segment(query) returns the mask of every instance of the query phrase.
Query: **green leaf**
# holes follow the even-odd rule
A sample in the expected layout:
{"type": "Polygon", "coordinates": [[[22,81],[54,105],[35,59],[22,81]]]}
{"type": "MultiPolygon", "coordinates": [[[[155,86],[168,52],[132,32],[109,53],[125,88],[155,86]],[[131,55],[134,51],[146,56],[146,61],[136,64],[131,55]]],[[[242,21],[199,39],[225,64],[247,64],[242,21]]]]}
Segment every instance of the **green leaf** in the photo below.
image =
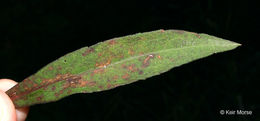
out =
{"type": "Polygon", "coordinates": [[[77,93],[88,93],[101,91],[111,89],[116,87],[134,82],[138,80],[143,80],[147,78],[167,71],[170,69],[195,60],[204,57],[217,53],[233,49],[240,45],[240,44],[216,37],[205,34],[198,34],[191,32],[176,30],[158,30],[150,32],[140,33],[128,36],[111,39],[97,44],[90,47],[85,47],[68,54],[58,59],[39,70],[38,72],[22,81],[22,82],[7,91],[7,93],[13,101],[16,107],[20,107],[29,106],[34,104],[45,103],[58,100],[66,96],[77,93]]]}

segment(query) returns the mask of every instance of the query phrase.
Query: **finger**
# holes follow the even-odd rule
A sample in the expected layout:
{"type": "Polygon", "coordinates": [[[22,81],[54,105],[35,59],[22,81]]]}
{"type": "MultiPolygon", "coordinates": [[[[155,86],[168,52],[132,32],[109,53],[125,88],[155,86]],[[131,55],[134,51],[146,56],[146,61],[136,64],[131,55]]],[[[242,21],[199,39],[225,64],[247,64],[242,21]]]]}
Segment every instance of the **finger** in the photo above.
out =
{"type": "Polygon", "coordinates": [[[29,111],[29,107],[25,107],[27,108],[17,108],[16,111],[17,121],[25,121],[25,120],[27,116],[29,111]]]}
{"type": "MultiPolygon", "coordinates": [[[[0,79],[0,90],[6,91],[11,88],[18,83],[14,81],[9,79],[0,79]]],[[[16,113],[17,121],[24,121],[26,119],[29,109],[29,107],[24,107],[26,108],[18,108],[16,109],[16,113]]],[[[9,96],[8,98],[10,99],[9,96]]]]}
{"type": "Polygon", "coordinates": [[[11,88],[18,83],[14,81],[9,79],[0,79],[0,90],[5,91],[9,90],[11,88]]]}
{"type": "Polygon", "coordinates": [[[12,102],[6,93],[0,90],[0,121],[16,121],[16,113],[15,108],[12,102]]]}

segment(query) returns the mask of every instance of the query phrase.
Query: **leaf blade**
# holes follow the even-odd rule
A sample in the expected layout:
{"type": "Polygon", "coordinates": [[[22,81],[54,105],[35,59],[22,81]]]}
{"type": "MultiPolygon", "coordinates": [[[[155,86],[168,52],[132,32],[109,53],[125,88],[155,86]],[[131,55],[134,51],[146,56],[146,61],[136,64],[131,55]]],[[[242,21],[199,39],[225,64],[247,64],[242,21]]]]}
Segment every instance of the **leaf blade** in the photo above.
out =
{"type": "Polygon", "coordinates": [[[198,34],[191,32],[176,30],[159,30],[150,32],[141,33],[113,39],[99,43],[90,47],[85,47],[68,54],[47,65],[35,74],[27,78],[23,81],[7,92],[13,101],[16,107],[22,107],[40,103],[44,103],[58,100],[66,96],[77,93],[88,93],[106,90],[147,78],[167,71],[173,68],[200,58],[209,56],[215,53],[222,52],[233,49],[241,45],[240,44],[205,34],[198,34]]]}

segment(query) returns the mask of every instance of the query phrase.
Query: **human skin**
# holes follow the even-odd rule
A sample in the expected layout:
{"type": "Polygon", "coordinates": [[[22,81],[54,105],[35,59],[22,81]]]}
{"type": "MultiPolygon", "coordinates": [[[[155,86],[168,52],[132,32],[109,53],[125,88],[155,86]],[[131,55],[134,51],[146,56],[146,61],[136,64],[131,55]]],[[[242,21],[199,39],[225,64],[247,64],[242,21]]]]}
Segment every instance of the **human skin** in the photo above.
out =
{"type": "Polygon", "coordinates": [[[18,83],[14,81],[9,79],[0,79],[0,121],[25,121],[26,118],[29,110],[29,107],[21,108],[15,108],[15,107],[12,101],[9,97],[5,92],[6,91],[11,88],[18,83]]]}

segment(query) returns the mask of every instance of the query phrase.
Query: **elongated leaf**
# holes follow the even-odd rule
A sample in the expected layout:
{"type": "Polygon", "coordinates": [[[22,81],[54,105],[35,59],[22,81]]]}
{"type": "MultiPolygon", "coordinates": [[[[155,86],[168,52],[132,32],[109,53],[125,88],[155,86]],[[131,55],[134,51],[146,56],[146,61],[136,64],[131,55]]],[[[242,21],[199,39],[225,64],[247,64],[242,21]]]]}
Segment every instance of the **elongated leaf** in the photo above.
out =
{"type": "Polygon", "coordinates": [[[33,75],[27,78],[11,89],[7,91],[7,93],[13,101],[16,107],[21,107],[58,100],[66,96],[76,93],[88,93],[101,91],[111,89],[121,85],[129,84],[138,80],[142,80],[147,78],[167,71],[172,68],[215,53],[233,49],[240,45],[240,44],[205,34],[198,34],[191,32],[176,30],[158,30],[153,32],[140,33],[133,35],[111,39],[97,44],[90,47],[85,47],[68,54],[58,59],[44,67],[33,75]]]}

